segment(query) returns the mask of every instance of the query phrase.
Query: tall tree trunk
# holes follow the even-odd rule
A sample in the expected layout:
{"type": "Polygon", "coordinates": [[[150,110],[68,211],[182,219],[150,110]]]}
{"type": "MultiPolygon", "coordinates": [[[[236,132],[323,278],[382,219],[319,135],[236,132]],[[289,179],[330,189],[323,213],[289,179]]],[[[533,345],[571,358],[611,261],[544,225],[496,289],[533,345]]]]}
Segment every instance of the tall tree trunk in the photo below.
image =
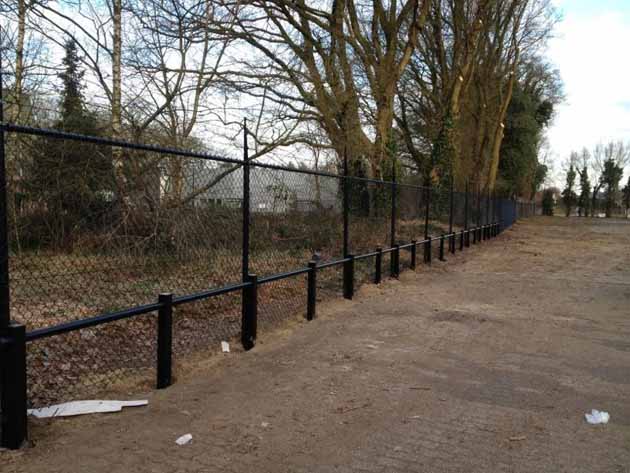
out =
{"type": "MultiPolygon", "coordinates": [[[[26,0],[18,0],[18,23],[16,49],[14,95],[15,109],[13,114],[8,118],[16,124],[21,124],[23,118],[24,64],[24,51],[27,7],[26,0]]],[[[17,188],[20,184],[18,178],[20,172],[22,153],[22,145],[20,136],[14,136],[12,145],[14,150],[13,156],[7,163],[8,179],[9,183],[8,190],[10,194],[8,199],[10,216],[11,215],[14,221],[12,226],[15,234],[16,251],[21,252],[21,247],[18,221],[18,204],[16,200],[18,192],[17,188]]]]}
{"type": "MultiPolygon", "coordinates": [[[[111,106],[112,110],[111,119],[111,134],[113,139],[122,139],[122,106],[121,102],[122,72],[121,60],[122,52],[122,0],[113,0],[112,7],[113,34],[112,55],[112,91],[111,106]]],[[[118,198],[124,211],[129,204],[126,190],[126,182],[124,170],[123,148],[114,147],[112,150],[112,157],[114,168],[116,187],[118,191],[118,198]]]]}
{"type": "Polygon", "coordinates": [[[13,120],[16,123],[20,123],[22,112],[23,89],[24,71],[24,51],[25,33],[26,15],[27,9],[26,4],[26,0],[18,0],[18,31],[16,49],[15,78],[15,97],[16,111],[13,120]]]}
{"type": "Polygon", "coordinates": [[[493,136],[493,141],[490,167],[487,184],[487,188],[491,191],[494,190],[499,167],[501,146],[504,136],[504,122],[511,99],[516,78],[516,69],[519,58],[519,53],[517,49],[514,60],[514,62],[511,69],[506,91],[497,118],[493,136]]]}

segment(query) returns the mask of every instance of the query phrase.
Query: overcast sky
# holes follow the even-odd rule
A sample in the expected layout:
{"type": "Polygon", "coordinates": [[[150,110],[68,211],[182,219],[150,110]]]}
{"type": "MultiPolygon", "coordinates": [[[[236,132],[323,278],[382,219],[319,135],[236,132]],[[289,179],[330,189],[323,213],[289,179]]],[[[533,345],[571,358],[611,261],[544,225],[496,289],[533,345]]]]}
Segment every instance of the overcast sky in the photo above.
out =
{"type": "Polygon", "coordinates": [[[554,124],[549,133],[549,139],[556,166],[556,173],[560,171],[560,163],[566,159],[572,150],[578,150],[585,146],[590,148],[601,141],[616,140],[630,141],[630,0],[554,0],[563,14],[563,20],[557,27],[556,38],[550,42],[549,58],[559,69],[565,85],[566,103],[559,108],[554,124]]]}

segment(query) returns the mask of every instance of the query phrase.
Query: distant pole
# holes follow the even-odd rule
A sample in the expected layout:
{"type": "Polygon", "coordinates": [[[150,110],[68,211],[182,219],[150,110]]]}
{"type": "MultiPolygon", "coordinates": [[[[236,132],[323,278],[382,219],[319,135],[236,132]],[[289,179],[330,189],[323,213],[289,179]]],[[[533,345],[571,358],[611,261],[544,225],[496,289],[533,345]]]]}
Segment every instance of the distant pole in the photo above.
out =
{"type": "Polygon", "coordinates": [[[7,214],[7,186],[5,140],[4,120],[3,83],[2,64],[0,61],[0,125],[2,128],[0,130],[0,333],[9,327],[11,321],[10,314],[9,266],[9,244],[7,214]]]}
{"type": "Polygon", "coordinates": [[[450,199],[449,220],[449,234],[453,233],[454,208],[454,181],[453,176],[451,173],[450,192],[450,199]]]}
{"type": "Polygon", "coordinates": [[[467,179],[465,189],[465,212],[464,219],[465,241],[465,247],[469,247],[470,243],[469,220],[469,182],[467,179]]]}
{"type": "Polygon", "coordinates": [[[427,240],[429,236],[429,218],[430,210],[431,192],[430,177],[427,181],[425,189],[426,198],[425,207],[425,220],[424,239],[427,240]]]}
{"type": "Polygon", "coordinates": [[[347,258],[349,254],[349,181],[347,147],[344,147],[343,164],[343,180],[342,184],[343,188],[343,254],[344,258],[347,258]]]}
{"type": "Polygon", "coordinates": [[[466,181],[465,188],[465,199],[464,220],[464,229],[468,231],[468,222],[469,216],[468,218],[469,208],[469,183],[470,182],[466,181]]]}
{"type": "Polygon", "coordinates": [[[482,224],[481,205],[481,185],[479,182],[477,185],[477,227],[478,227],[482,224]]]}
{"type": "Polygon", "coordinates": [[[451,253],[455,253],[455,235],[453,234],[454,212],[454,178],[451,170],[450,191],[450,198],[449,221],[449,240],[448,238],[449,246],[449,250],[451,253]]]}
{"type": "Polygon", "coordinates": [[[392,159],[392,177],[391,194],[392,192],[391,201],[391,217],[390,240],[390,246],[393,248],[396,244],[396,225],[397,201],[396,195],[397,191],[396,170],[396,166],[395,159],[392,159]]]}
{"type": "Polygon", "coordinates": [[[250,235],[250,170],[248,150],[248,134],[247,119],[244,119],[244,123],[243,138],[244,142],[243,161],[243,183],[242,232],[242,281],[244,282],[248,279],[249,269],[249,257],[250,235]]]}

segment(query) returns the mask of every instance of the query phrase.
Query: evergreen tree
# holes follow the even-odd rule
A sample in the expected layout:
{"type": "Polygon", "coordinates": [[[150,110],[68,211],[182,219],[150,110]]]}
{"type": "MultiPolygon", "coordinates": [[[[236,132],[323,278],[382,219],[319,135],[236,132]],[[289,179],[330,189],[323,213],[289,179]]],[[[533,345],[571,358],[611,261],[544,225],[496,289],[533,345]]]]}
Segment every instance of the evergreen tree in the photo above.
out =
{"type": "Polygon", "coordinates": [[[566,184],[565,188],[562,193],[563,201],[565,206],[566,212],[566,216],[569,217],[577,199],[577,196],[574,190],[575,181],[576,177],[576,172],[573,165],[572,163],[567,173],[566,184]]]}
{"type": "Polygon", "coordinates": [[[553,189],[545,189],[543,193],[542,204],[542,209],[543,215],[548,216],[554,216],[554,210],[555,202],[553,193],[553,189]]]}
{"type": "Polygon", "coordinates": [[[606,218],[610,218],[612,214],[612,210],[614,206],[616,196],[619,191],[619,184],[623,175],[623,168],[617,164],[613,158],[609,158],[604,163],[604,168],[600,179],[602,184],[606,191],[605,206],[605,212],[606,218]]]}
{"type": "Polygon", "coordinates": [[[626,185],[623,190],[623,204],[625,208],[627,217],[630,210],[630,177],[629,175],[628,180],[628,181],[626,185]]]}
{"type": "Polygon", "coordinates": [[[590,197],[590,188],[591,186],[588,174],[588,170],[586,165],[584,165],[581,171],[578,171],[580,176],[580,194],[578,200],[579,214],[582,216],[588,217],[589,213],[590,197]]]}
{"type": "MultiPolygon", "coordinates": [[[[27,184],[32,195],[39,197],[45,209],[44,220],[47,234],[34,236],[39,242],[47,242],[57,247],[67,246],[84,231],[103,224],[102,216],[111,206],[114,193],[113,166],[111,158],[111,150],[89,143],[72,140],[63,140],[41,137],[28,172],[27,184]]],[[[97,117],[86,108],[83,92],[83,71],[80,66],[77,45],[72,39],[65,44],[65,55],[63,59],[64,70],[59,74],[62,84],[60,106],[60,117],[54,125],[56,129],[79,134],[98,136],[100,132],[97,117]]]]}
{"type": "Polygon", "coordinates": [[[505,120],[505,137],[501,146],[501,159],[499,163],[499,187],[502,192],[511,195],[533,196],[540,188],[546,176],[547,167],[538,160],[545,130],[550,124],[553,114],[553,103],[545,99],[534,91],[517,83],[514,89],[505,120]]]}

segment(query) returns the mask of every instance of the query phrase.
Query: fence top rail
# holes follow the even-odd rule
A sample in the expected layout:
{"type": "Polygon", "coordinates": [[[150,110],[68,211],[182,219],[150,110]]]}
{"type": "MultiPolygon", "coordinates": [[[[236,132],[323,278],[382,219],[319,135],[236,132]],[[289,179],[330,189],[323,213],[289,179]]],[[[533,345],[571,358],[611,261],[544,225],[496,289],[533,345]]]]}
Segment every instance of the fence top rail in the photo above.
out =
{"type": "Polygon", "coordinates": [[[173,299],[173,306],[177,306],[183,304],[197,301],[237,291],[245,288],[251,285],[253,283],[247,281],[225,286],[187,295],[177,297],[173,299]]]}
{"type": "MultiPolygon", "coordinates": [[[[9,133],[48,137],[53,139],[68,140],[83,142],[106,146],[178,156],[184,158],[193,158],[233,165],[241,167],[245,162],[243,160],[183,149],[143,143],[138,143],[122,140],[75,133],[52,129],[28,126],[5,122],[0,123],[0,132],[5,131],[9,133]]],[[[428,190],[427,186],[356,176],[339,174],[309,169],[297,168],[275,164],[251,161],[246,161],[249,166],[267,169],[339,179],[346,179],[363,182],[405,188],[411,188],[421,190],[428,190]]]]}
{"type": "Polygon", "coordinates": [[[139,306],[132,308],[72,321],[44,328],[33,330],[26,333],[26,340],[30,342],[36,340],[75,331],[108,323],[152,312],[160,309],[164,305],[161,303],[154,303],[146,305],[139,306]]]}

